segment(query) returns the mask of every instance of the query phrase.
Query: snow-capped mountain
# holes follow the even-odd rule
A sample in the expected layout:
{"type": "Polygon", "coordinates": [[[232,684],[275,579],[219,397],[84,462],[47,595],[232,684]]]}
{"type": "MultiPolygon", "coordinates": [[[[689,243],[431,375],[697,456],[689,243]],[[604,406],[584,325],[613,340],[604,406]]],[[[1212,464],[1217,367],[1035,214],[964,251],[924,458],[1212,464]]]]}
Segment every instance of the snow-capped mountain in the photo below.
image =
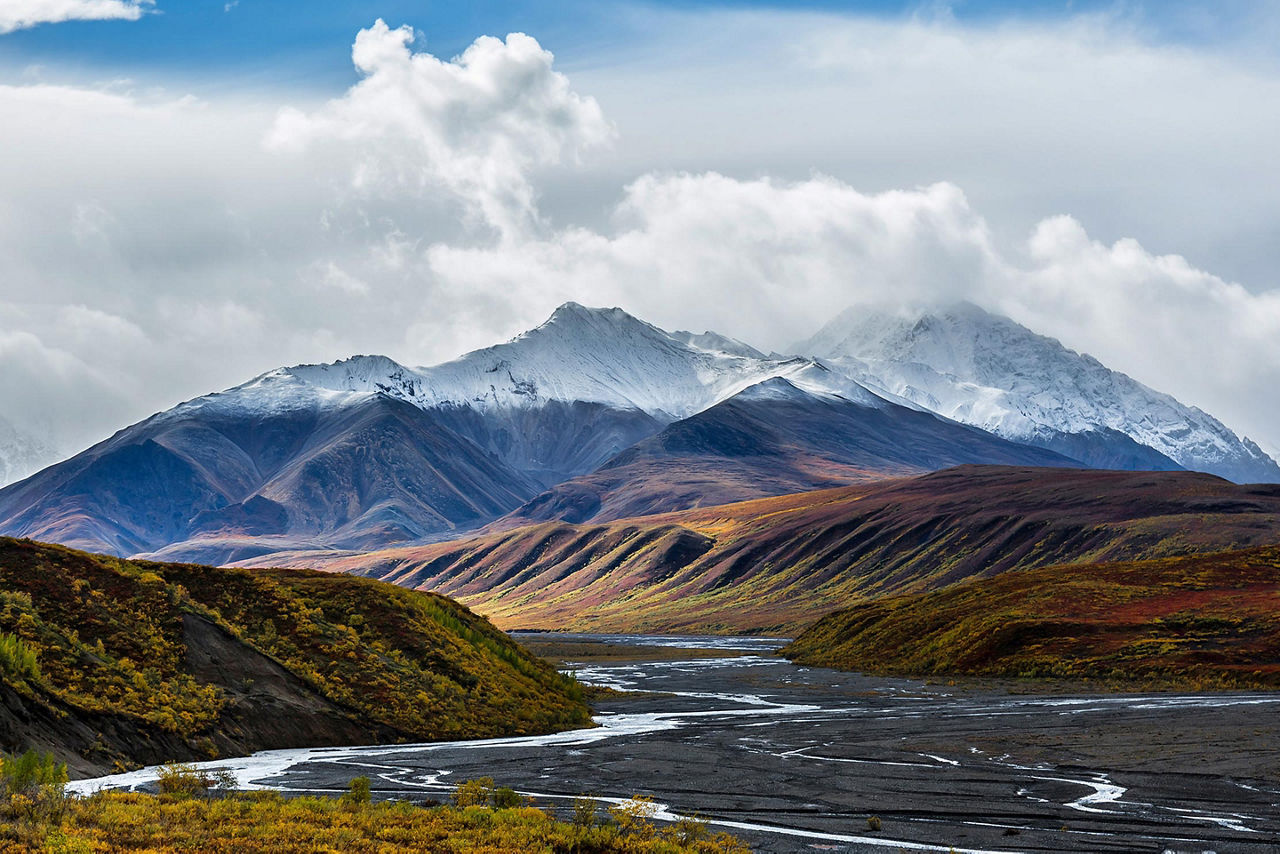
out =
{"type": "Polygon", "coordinates": [[[806,358],[769,358],[746,345],[715,333],[668,333],[617,308],[589,308],[571,302],[559,307],[545,323],[508,341],[432,367],[408,368],[382,356],[358,356],[338,363],[277,369],[218,397],[263,400],[270,406],[289,405],[296,399],[311,399],[311,387],[333,395],[355,392],[382,392],[425,409],[466,406],[488,412],[525,409],[553,402],[600,404],[614,409],[640,411],[665,423],[695,414],[766,379],[782,377],[808,392],[841,396],[867,406],[880,406],[885,402],[845,376],[806,358]],[[259,392],[269,387],[274,391],[265,397],[259,392]]]}
{"type": "Polygon", "coordinates": [[[905,399],[950,418],[982,428],[1009,439],[1053,449],[1101,468],[1185,468],[1213,473],[1239,482],[1280,481],[1280,467],[1252,441],[1242,438],[1209,414],[1173,399],[1025,327],[966,302],[939,310],[910,314],[859,307],[848,309],[794,351],[824,358],[869,388],[905,399]]]}
{"type": "Polygon", "coordinates": [[[383,356],[358,356],[334,363],[274,369],[238,387],[185,403],[158,418],[188,417],[196,412],[262,415],[348,405],[364,396],[383,394],[428,411],[461,435],[546,487],[593,470],[618,452],[676,420],[694,415],[766,379],[782,377],[806,392],[840,398],[867,407],[883,407],[887,402],[839,372],[808,358],[769,358],[738,341],[714,334],[668,333],[617,308],[587,308],[572,302],[559,307],[546,322],[502,344],[474,351],[437,366],[409,368],[383,356]]]}
{"type": "Polygon", "coordinates": [[[532,520],[655,512],[924,471],[963,463],[1144,469],[1193,467],[1242,480],[1280,479],[1276,464],[1210,417],[1005,320],[967,306],[912,320],[864,312],[847,314],[801,348],[829,358],[771,356],[715,333],[668,333],[617,309],[591,309],[568,302],[541,325],[508,341],[433,367],[410,368],[383,356],[358,356],[334,363],[274,369],[234,388],[196,398],[127,428],[74,457],[0,491],[0,532],[104,551],[219,562],[293,549],[366,549],[447,536],[503,518],[532,520]]]}

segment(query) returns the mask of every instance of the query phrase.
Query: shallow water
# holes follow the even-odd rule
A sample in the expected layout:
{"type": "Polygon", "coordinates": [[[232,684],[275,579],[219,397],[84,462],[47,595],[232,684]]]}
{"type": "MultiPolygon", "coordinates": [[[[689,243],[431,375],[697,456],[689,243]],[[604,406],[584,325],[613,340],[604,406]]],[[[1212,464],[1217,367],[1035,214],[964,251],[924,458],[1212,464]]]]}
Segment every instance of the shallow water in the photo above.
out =
{"type": "MultiPolygon", "coordinates": [[[[243,788],[275,788],[298,792],[340,792],[354,775],[370,775],[376,795],[407,798],[444,797],[462,780],[488,775],[550,806],[564,806],[583,793],[611,803],[637,793],[654,797],[662,820],[694,814],[742,836],[764,851],[1273,851],[1280,836],[1280,740],[1276,726],[1280,694],[1027,696],[990,688],[962,689],[798,667],[771,655],[782,639],[556,635],[554,640],[600,640],[640,647],[665,645],[755,654],[689,660],[570,665],[580,679],[626,691],[664,692],[603,704],[595,728],[541,736],[413,745],[270,751],[201,765],[232,771],[243,788]],[[868,815],[882,818],[881,832],[868,831],[868,815]]],[[[72,784],[76,791],[143,786],[155,780],[154,768],[72,784]]]]}

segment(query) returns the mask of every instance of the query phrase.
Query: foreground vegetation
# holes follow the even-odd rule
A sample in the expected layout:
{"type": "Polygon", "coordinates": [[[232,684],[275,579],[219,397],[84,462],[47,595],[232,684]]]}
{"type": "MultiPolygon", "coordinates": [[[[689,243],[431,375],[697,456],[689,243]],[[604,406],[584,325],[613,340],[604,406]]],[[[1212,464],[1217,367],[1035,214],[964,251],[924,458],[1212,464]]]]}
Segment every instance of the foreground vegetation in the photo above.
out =
{"type": "Polygon", "coordinates": [[[688,819],[660,829],[652,822],[653,804],[639,797],[603,811],[589,798],[575,801],[572,821],[558,821],[511,790],[495,787],[491,778],[469,781],[456,788],[451,805],[420,806],[396,801],[372,803],[369,778],[357,777],[343,797],[302,797],[286,799],[276,792],[229,793],[216,790],[233,782],[209,776],[191,766],[169,765],[160,773],[160,794],[100,793],[83,799],[64,796],[65,770],[46,755],[30,752],[0,761],[0,850],[41,852],[199,851],[204,852],[488,852],[492,854],[535,852],[619,852],[623,854],[745,854],[747,847],[728,835],[711,833],[704,823],[688,819]]]}
{"type": "Polygon", "coordinates": [[[823,618],[782,651],[796,663],[884,674],[923,675],[969,675],[1106,680],[1180,689],[1280,689],[1280,546],[1204,555],[1125,563],[1074,565],[1010,572],[931,593],[900,596],[860,604],[823,618]]]}
{"type": "Polygon", "coordinates": [[[590,722],[580,685],[529,654],[484,620],[448,599],[361,578],[297,570],[240,570],[122,560],[29,541],[0,538],[0,691],[10,702],[0,705],[0,746],[14,749],[39,744],[73,750],[59,755],[84,770],[181,758],[209,758],[221,751],[394,739],[441,739],[547,732],[590,722]]]}

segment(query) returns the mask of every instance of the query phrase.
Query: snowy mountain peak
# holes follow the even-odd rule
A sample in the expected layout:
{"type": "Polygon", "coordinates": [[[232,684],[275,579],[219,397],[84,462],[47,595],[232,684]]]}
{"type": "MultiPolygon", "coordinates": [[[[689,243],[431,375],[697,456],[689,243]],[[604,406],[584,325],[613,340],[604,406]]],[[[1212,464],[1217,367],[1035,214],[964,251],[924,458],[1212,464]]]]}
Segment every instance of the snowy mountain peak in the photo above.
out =
{"type": "Polygon", "coordinates": [[[405,400],[412,400],[421,394],[421,379],[415,370],[404,366],[385,356],[377,355],[358,355],[328,364],[302,365],[281,369],[283,373],[311,386],[332,391],[382,393],[405,400]]]}
{"type": "Polygon", "coordinates": [[[687,331],[677,331],[670,334],[672,338],[685,344],[701,349],[763,360],[769,358],[766,354],[743,342],[712,331],[708,331],[698,334],[687,331]]]}
{"type": "Polygon", "coordinates": [[[696,336],[685,333],[670,334],[617,308],[590,308],[571,302],[558,307],[547,321],[505,342],[432,367],[410,368],[384,356],[358,356],[328,364],[311,364],[273,370],[235,388],[185,403],[167,417],[199,411],[269,412],[351,404],[376,393],[391,396],[424,409],[467,407],[486,412],[523,410],[552,402],[600,404],[615,409],[643,412],[663,423],[695,414],[762,381],[779,375],[809,393],[835,395],[864,406],[881,407],[886,402],[844,375],[809,359],[766,357],[741,342],[710,332],[696,336]]]}
{"type": "Polygon", "coordinates": [[[734,396],[732,400],[757,401],[800,401],[816,396],[782,377],[773,377],[750,386],[734,396]]]}
{"type": "Polygon", "coordinates": [[[1063,436],[1103,436],[1118,433],[1184,467],[1215,473],[1237,481],[1280,480],[1280,467],[1248,440],[1243,440],[1215,418],[1106,367],[1090,356],[1072,351],[1053,338],[1039,335],[1009,319],[967,302],[931,310],[909,313],[870,307],[849,308],[796,350],[825,358],[856,380],[877,391],[904,398],[943,415],[1015,440],[1062,450],[1063,436]]]}
{"type": "Polygon", "coordinates": [[[619,307],[599,308],[587,307],[572,301],[560,305],[544,323],[515,337],[512,342],[526,338],[548,334],[579,339],[616,334],[620,331],[644,337],[667,338],[667,333],[631,315],[619,307]]]}

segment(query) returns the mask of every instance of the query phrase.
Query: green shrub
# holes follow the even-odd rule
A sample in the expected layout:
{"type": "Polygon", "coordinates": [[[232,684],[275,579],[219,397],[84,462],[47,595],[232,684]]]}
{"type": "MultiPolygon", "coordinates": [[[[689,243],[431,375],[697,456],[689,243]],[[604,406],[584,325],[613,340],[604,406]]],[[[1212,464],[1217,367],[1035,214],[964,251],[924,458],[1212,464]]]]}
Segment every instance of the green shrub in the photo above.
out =
{"type": "Polygon", "coordinates": [[[506,787],[501,787],[493,790],[492,797],[492,804],[495,809],[507,809],[521,806],[525,803],[525,799],[513,789],[506,787]]]}
{"type": "Polygon", "coordinates": [[[483,777],[462,782],[454,789],[453,800],[455,806],[462,808],[477,806],[490,806],[494,787],[494,780],[490,777],[483,777]]]}
{"type": "Polygon", "coordinates": [[[573,803],[573,825],[582,828],[592,828],[598,823],[598,805],[595,799],[583,796],[576,798],[573,803]]]}
{"type": "Polygon", "coordinates": [[[359,804],[368,804],[371,800],[371,782],[369,776],[357,776],[350,780],[348,792],[343,797],[348,803],[359,804]]]}
{"type": "Polygon", "coordinates": [[[42,676],[35,652],[18,636],[4,632],[0,636],[0,671],[9,676],[18,680],[33,682],[39,682],[42,676]]]}
{"type": "Polygon", "coordinates": [[[68,776],[65,764],[58,763],[52,753],[44,753],[31,749],[19,755],[6,754],[0,757],[0,778],[3,782],[3,811],[12,817],[35,819],[56,819],[62,814],[66,798],[64,789],[68,776]]]}
{"type": "Polygon", "coordinates": [[[689,846],[693,845],[710,837],[710,830],[706,821],[695,817],[686,817],[678,820],[670,828],[671,833],[679,844],[689,846]]]}
{"type": "Polygon", "coordinates": [[[181,799],[198,796],[208,796],[213,789],[231,790],[237,785],[235,777],[231,771],[224,769],[214,772],[198,769],[194,765],[170,762],[162,765],[158,772],[157,783],[161,794],[181,799]]]}

